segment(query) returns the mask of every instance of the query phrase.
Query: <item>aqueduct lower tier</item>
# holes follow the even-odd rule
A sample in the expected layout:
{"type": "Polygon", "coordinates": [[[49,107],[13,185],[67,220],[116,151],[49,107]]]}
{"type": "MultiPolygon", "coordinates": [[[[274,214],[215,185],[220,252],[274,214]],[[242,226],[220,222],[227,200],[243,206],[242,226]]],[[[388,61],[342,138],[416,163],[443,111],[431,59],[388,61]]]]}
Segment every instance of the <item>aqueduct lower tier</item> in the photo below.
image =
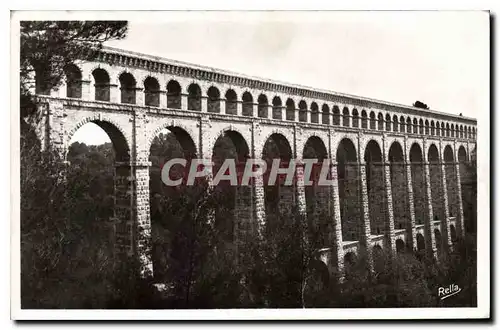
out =
{"type": "Polygon", "coordinates": [[[221,136],[229,137],[237,149],[238,156],[265,159],[269,157],[267,145],[272,140],[278,147],[277,154],[282,160],[314,158],[331,160],[330,177],[335,178],[328,187],[306,187],[300,175],[292,187],[266,188],[261,180],[256,180],[250,188],[236,187],[235,209],[235,234],[249,230],[259,233],[265,227],[270,212],[289,209],[292,204],[309,217],[321,232],[317,254],[330,271],[341,270],[358,255],[365,254],[369,263],[373,263],[373,254],[382,249],[393,255],[404,250],[421,251],[435,258],[444,250],[451,249],[454,241],[465,233],[465,216],[471,216],[470,211],[464,211],[463,196],[467,194],[462,183],[470,181],[469,165],[475,152],[476,121],[472,119],[367,99],[313,90],[297,86],[271,82],[183,64],[170,63],[166,60],[108,49],[94,62],[84,62],[77,73],[74,68],[62,88],[43,91],[38,87],[38,106],[44,118],[39,128],[43,147],[57,149],[65,153],[76,130],[88,122],[94,122],[107,132],[112,141],[116,153],[114,225],[116,254],[126,253],[138,256],[144,270],[153,270],[150,247],[150,231],[149,153],[152,141],[162,130],[168,129],[181,145],[186,157],[212,159],[217,141],[221,136]],[[277,205],[269,205],[268,198],[272,194],[279,194],[277,205]],[[144,90],[136,85],[137,77],[143,77],[144,90]],[[170,88],[173,80],[179,85],[175,93],[170,88]],[[228,90],[223,98],[219,91],[224,88],[228,90]]]}

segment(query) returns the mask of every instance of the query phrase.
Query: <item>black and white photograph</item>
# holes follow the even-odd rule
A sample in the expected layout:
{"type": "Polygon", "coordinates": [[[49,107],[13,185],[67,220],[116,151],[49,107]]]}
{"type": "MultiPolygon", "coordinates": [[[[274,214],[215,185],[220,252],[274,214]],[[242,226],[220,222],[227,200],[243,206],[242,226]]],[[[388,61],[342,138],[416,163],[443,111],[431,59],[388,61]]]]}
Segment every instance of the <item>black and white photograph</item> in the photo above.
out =
{"type": "Polygon", "coordinates": [[[12,127],[11,306],[13,319],[155,319],[159,320],[432,319],[490,318],[490,121],[490,13],[486,11],[154,11],[148,12],[98,11],[11,12],[12,127]]]}

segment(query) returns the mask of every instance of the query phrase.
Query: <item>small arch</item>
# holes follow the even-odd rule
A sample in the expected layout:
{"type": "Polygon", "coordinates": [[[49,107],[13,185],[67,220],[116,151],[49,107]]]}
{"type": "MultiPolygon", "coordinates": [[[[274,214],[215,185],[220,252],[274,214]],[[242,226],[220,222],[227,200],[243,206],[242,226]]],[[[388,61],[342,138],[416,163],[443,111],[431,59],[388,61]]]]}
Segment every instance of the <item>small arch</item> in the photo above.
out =
{"type": "Polygon", "coordinates": [[[295,121],[295,103],[292,98],[288,98],[286,102],[286,120],[291,121],[295,121]]]}
{"type": "Polygon", "coordinates": [[[439,153],[438,149],[435,144],[431,144],[429,147],[428,154],[428,159],[430,163],[438,164],[439,162],[439,153]]]}
{"type": "Polygon", "coordinates": [[[372,110],[370,113],[370,129],[375,130],[376,128],[376,117],[374,112],[372,110]]]}
{"type": "Polygon", "coordinates": [[[418,134],[418,122],[417,118],[414,118],[413,121],[413,132],[414,134],[418,134]]]}
{"type": "Polygon", "coordinates": [[[279,96],[275,96],[272,101],[273,111],[273,119],[282,119],[281,113],[282,102],[279,96]]]}
{"type": "Polygon", "coordinates": [[[214,86],[211,86],[207,91],[207,98],[208,96],[207,103],[207,111],[213,113],[220,113],[220,93],[219,89],[214,86]]]}
{"type": "Polygon", "coordinates": [[[400,120],[400,132],[405,133],[405,121],[404,116],[401,116],[399,122],[400,120]]]}
{"type": "Polygon", "coordinates": [[[71,64],[65,67],[64,71],[66,78],[66,97],[71,98],[82,98],[82,74],[80,69],[74,64],[71,64]]]}
{"type": "Polygon", "coordinates": [[[384,129],[384,119],[383,114],[379,112],[378,115],[377,120],[378,118],[378,128],[376,128],[380,131],[383,131],[384,129]]]}
{"type": "Polygon", "coordinates": [[[330,125],[330,110],[328,105],[327,104],[323,104],[322,109],[322,124],[325,124],[330,125]]]}
{"type": "Polygon", "coordinates": [[[175,80],[170,80],[167,85],[167,108],[174,109],[181,109],[181,89],[182,91],[180,84],[175,80]]]}
{"type": "Polygon", "coordinates": [[[341,126],[340,119],[340,110],[336,104],[333,108],[333,125],[341,126]]]}
{"type": "Polygon", "coordinates": [[[450,124],[448,123],[446,123],[446,137],[450,137],[451,133],[450,135],[450,124]]]}
{"type": "Polygon", "coordinates": [[[362,128],[367,129],[368,127],[368,123],[367,112],[363,109],[361,113],[361,124],[362,128]]]}
{"type": "Polygon", "coordinates": [[[258,98],[258,117],[263,118],[268,118],[268,99],[266,95],[264,94],[260,94],[258,98]]]}
{"type": "Polygon", "coordinates": [[[407,117],[407,122],[406,120],[407,128],[406,132],[408,133],[412,133],[412,121],[410,117],[407,117]]]}
{"type": "Polygon", "coordinates": [[[243,93],[242,98],[242,115],[245,116],[253,116],[253,97],[251,93],[247,91],[243,93]]]}
{"type": "Polygon", "coordinates": [[[450,145],[446,145],[443,156],[444,156],[444,162],[450,162],[450,163],[454,162],[454,156],[453,151],[450,145]]]}
{"type": "Polygon", "coordinates": [[[228,114],[237,115],[237,96],[236,92],[232,89],[228,89],[226,92],[225,97],[225,113],[228,114]]]}
{"type": "Polygon", "coordinates": [[[429,133],[429,121],[427,120],[425,120],[425,134],[428,135],[429,135],[430,131],[429,133]]]}
{"type": "Polygon", "coordinates": [[[467,161],[467,153],[463,145],[462,144],[459,148],[458,153],[458,161],[461,163],[466,163],[467,161]]]}
{"type": "Polygon", "coordinates": [[[431,120],[430,125],[430,135],[433,136],[435,135],[435,124],[433,120],[431,120]]]}
{"type": "Polygon", "coordinates": [[[463,125],[460,125],[460,130],[459,128],[460,132],[460,138],[464,138],[464,130],[463,125]]]}
{"type": "Polygon", "coordinates": [[[302,99],[299,103],[299,121],[302,122],[307,122],[307,103],[303,100],[302,99]]]}
{"type": "Polygon", "coordinates": [[[422,150],[419,144],[415,142],[416,143],[413,143],[410,149],[410,162],[413,163],[422,163],[423,161],[422,150]]]}
{"type": "Polygon", "coordinates": [[[318,113],[319,115],[319,110],[318,106],[316,102],[312,102],[310,107],[311,111],[311,123],[318,123],[319,119],[318,113]]]}
{"type": "Polygon", "coordinates": [[[350,116],[349,109],[346,107],[344,107],[342,112],[343,124],[344,127],[350,127],[350,116]]]}
{"type": "Polygon", "coordinates": [[[385,129],[387,131],[391,131],[392,127],[391,128],[392,121],[391,123],[391,118],[390,114],[386,114],[385,121],[385,126],[386,124],[385,129]]]}
{"type": "Polygon", "coordinates": [[[450,131],[450,135],[451,137],[455,137],[455,125],[453,124],[451,124],[450,131]]]}
{"type": "Polygon", "coordinates": [[[109,75],[107,71],[101,68],[97,68],[91,73],[94,79],[95,101],[110,101],[110,79],[109,75]]]}
{"type": "Polygon", "coordinates": [[[397,115],[394,115],[393,118],[393,130],[394,132],[398,132],[399,128],[399,124],[397,115]]]}
{"type": "Polygon", "coordinates": [[[419,134],[424,134],[424,124],[423,119],[420,119],[419,122],[419,134]]]}
{"type": "Polygon", "coordinates": [[[158,107],[160,102],[160,86],[156,78],[151,77],[147,77],[144,81],[145,104],[147,106],[149,106],[158,107]]]}
{"type": "Polygon", "coordinates": [[[195,83],[193,83],[189,85],[188,90],[188,110],[199,111],[201,111],[201,89],[199,85],[195,83]]]}
{"type": "Polygon", "coordinates": [[[472,130],[473,139],[476,139],[476,128],[473,127],[472,130]]]}
{"type": "Polygon", "coordinates": [[[355,108],[354,107],[352,114],[352,127],[357,128],[359,127],[359,113],[357,109],[355,108]]]}
{"type": "Polygon", "coordinates": [[[121,92],[121,103],[130,104],[135,104],[136,102],[136,82],[135,78],[131,74],[127,72],[123,72],[119,77],[120,86],[121,92]]]}
{"type": "Polygon", "coordinates": [[[439,136],[441,135],[440,125],[439,121],[436,121],[436,125],[435,130],[436,134],[434,135],[439,136]]]}

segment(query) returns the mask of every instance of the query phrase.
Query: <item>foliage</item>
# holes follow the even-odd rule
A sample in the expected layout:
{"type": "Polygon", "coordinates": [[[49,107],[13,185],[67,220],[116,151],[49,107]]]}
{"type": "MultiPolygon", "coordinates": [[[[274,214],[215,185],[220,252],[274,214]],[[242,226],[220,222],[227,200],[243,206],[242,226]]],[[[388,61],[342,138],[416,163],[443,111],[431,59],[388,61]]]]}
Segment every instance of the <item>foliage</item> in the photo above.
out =
{"type": "Polygon", "coordinates": [[[417,100],[417,101],[413,103],[413,106],[417,108],[428,109],[429,109],[429,106],[426,104],[422,102],[417,100]]]}

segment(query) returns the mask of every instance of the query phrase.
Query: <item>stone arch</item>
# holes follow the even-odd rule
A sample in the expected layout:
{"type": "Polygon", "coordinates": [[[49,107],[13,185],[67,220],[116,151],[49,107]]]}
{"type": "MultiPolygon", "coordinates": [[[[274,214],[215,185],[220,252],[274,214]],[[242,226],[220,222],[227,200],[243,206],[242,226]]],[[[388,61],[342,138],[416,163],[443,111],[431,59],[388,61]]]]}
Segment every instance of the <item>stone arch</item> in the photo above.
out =
{"type": "Polygon", "coordinates": [[[441,136],[440,123],[439,121],[436,121],[436,134],[434,135],[438,136],[441,136]]]}
{"type": "Polygon", "coordinates": [[[168,82],[166,87],[167,95],[167,108],[174,109],[181,109],[182,101],[182,88],[178,81],[172,79],[168,82]]]}
{"type": "Polygon", "coordinates": [[[318,123],[319,121],[319,110],[318,105],[316,102],[312,102],[310,106],[311,114],[311,118],[310,122],[313,123],[318,123]]]}
{"type": "Polygon", "coordinates": [[[220,92],[218,88],[212,85],[207,90],[207,111],[213,113],[220,113],[220,92]]]}
{"type": "Polygon", "coordinates": [[[130,104],[136,104],[136,91],[137,89],[136,84],[136,80],[132,74],[128,72],[123,72],[119,75],[119,79],[121,94],[121,103],[130,104]]]}
{"type": "Polygon", "coordinates": [[[366,171],[366,184],[368,197],[368,201],[370,213],[370,230],[373,235],[380,235],[385,233],[386,211],[386,198],[384,176],[385,178],[385,166],[383,162],[383,157],[382,150],[378,142],[374,140],[371,140],[367,143],[364,154],[364,158],[366,171]]]}
{"type": "Polygon", "coordinates": [[[130,149],[131,144],[125,131],[118,122],[108,117],[103,118],[99,113],[94,116],[88,116],[73,125],[73,128],[69,130],[66,138],[65,149],[67,151],[72,137],[76,132],[79,129],[84,125],[90,122],[94,123],[106,132],[112,142],[115,153],[115,161],[120,162],[126,162],[130,161],[131,154],[130,149]]]}
{"type": "Polygon", "coordinates": [[[185,156],[189,159],[195,158],[199,154],[196,135],[191,126],[187,125],[181,121],[173,120],[166,120],[156,127],[148,137],[148,141],[146,146],[146,150],[150,150],[154,139],[164,130],[168,130],[175,136],[177,140],[185,151],[186,151],[185,156]]]}
{"type": "Polygon", "coordinates": [[[406,249],[405,246],[406,246],[404,241],[401,239],[397,239],[395,243],[396,245],[396,252],[399,254],[404,253],[406,249]]]}
{"type": "Polygon", "coordinates": [[[273,111],[273,116],[272,114],[273,119],[282,119],[282,112],[281,110],[282,106],[282,102],[280,97],[279,96],[275,96],[272,101],[273,111]]]}
{"type": "MultiPolygon", "coordinates": [[[[233,160],[235,164],[237,186],[235,186],[231,180],[222,180],[216,183],[214,190],[218,205],[223,206],[215,209],[215,225],[225,240],[233,242],[236,237],[244,239],[249,230],[252,231],[257,229],[252,222],[252,212],[251,193],[252,187],[248,185],[240,185],[241,177],[246,165],[246,160],[250,158],[250,151],[249,146],[243,135],[238,131],[231,128],[223,131],[218,135],[212,147],[212,158],[214,179],[216,178],[222,166],[226,160],[233,160]]],[[[226,172],[232,172],[233,168],[229,167],[226,172]]]]}
{"type": "Polygon", "coordinates": [[[365,129],[369,128],[368,127],[368,123],[367,112],[363,109],[361,113],[361,127],[365,129]]]}
{"type": "Polygon", "coordinates": [[[452,123],[450,127],[450,135],[451,137],[455,137],[455,125],[452,123]]]}
{"type": "Polygon", "coordinates": [[[425,223],[426,218],[428,215],[426,211],[426,197],[425,193],[426,189],[424,169],[424,157],[422,149],[420,145],[415,141],[411,146],[410,151],[410,155],[412,182],[413,193],[414,199],[415,221],[416,225],[421,225],[425,223]]]}
{"type": "Polygon", "coordinates": [[[391,128],[392,123],[391,121],[391,117],[389,113],[387,113],[385,117],[385,130],[387,131],[391,131],[392,127],[391,128]]]}
{"type": "Polygon", "coordinates": [[[232,89],[228,89],[225,94],[225,113],[228,114],[236,115],[237,113],[237,96],[236,92],[232,89]]]}
{"type": "Polygon", "coordinates": [[[382,131],[384,130],[384,117],[382,113],[380,112],[379,112],[377,117],[377,121],[378,125],[377,126],[377,130],[382,131]]]}
{"type": "Polygon", "coordinates": [[[305,100],[301,100],[298,105],[299,107],[299,121],[302,122],[307,122],[307,104],[305,100]]]}
{"type": "Polygon", "coordinates": [[[66,97],[71,98],[82,98],[82,73],[80,69],[77,65],[73,64],[68,64],[64,69],[66,88],[66,97]]]}
{"type": "Polygon", "coordinates": [[[293,99],[292,98],[288,98],[286,102],[286,120],[291,121],[295,121],[295,103],[293,99]]]}
{"type": "Polygon", "coordinates": [[[424,238],[422,234],[418,233],[416,236],[417,244],[417,251],[421,251],[425,250],[425,242],[424,238]]]}
{"type": "Polygon", "coordinates": [[[100,101],[110,101],[110,77],[108,73],[105,69],[97,68],[92,71],[92,75],[94,80],[94,86],[95,100],[100,101]]]}
{"type": "Polygon", "coordinates": [[[359,128],[359,113],[357,109],[355,107],[352,112],[352,127],[359,128]]]}
{"type": "Polygon", "coordinates": [[[258,101],[258,117],[263,118],[268,118],[268,107],[269,107],[268,103],[268,99],[266,95],[264,94],[260,94],[257,101],[258,101]]]}
{"type": "Polygon", "coordinates": [[[473,139],[476,139],[476,128],[473,127],[472,129],[473,139]]]}
{"type": "Polygon", "coordinates": [[[413,121],[413,134],[417,134],[419,133],[418,128],[418,122],[417,118],[414,118],[413,121]]]}
{"type": "Polygon", "coordinates": [[[279,163],[280,167],[288,167],[291,159],[293,158],[293,153],[291,145],[287,138],[282,133],[272,133],[265,141],[262,151],[262,158],[267,164],[266,174],[263,176],[268,180],[264,180],[264,192],[267,221],[266,228],[272,231],[277,230],[286,218],[291,215],[294,199],[294,187],[285,184],[285,177],[277,177],[275,182],[272,184],[269,183],[269,177],[274,159],[280,159],[279,163]]]}
{"type": "Polygon", "coordinates": [[[420,134],[424,134],[424,123],[422,118],[420,118],[419,121],[418,126],[419,124],[419,129],[418,133],[420,134]]]}
{"type": "MultiPolygon", "coordinates": [[[[317,161],[313,166],[310,173],[304,173],[304,179],[312,183],[305,182],[306,213],[308,220],[308,224],[310,239],[316,243],[318,248],[324,248],[334,243],[329,240],[331,229],[331,222],[329,216],[329,186],[319,186],[320,174],[324,159],[328,159],[328,152],[324,143],[320,137],[313,135],[307,139],[302,152],[303,159],[317,159],[317,161]]],[[[332,179],[329,175],[328,179],[332,179]]]]}
{"type": "Polygon", "coordinates": [[[336,105],[334,105],[333,108],[333,125],[341,126],[340,125],[340,110],[338,106],[336,105]]]}
{"type": "Polygon", "coordinates": [[[374,111],[371,111],[370,114],[370,129],[374,130],[377,129],[377,125],[376,116],[374,111]]]}
{"type": "Polygon", "coordinates": [[[441,168],[440,157],[439,152],[437,147],[434,143],[430,143],[428,150],[428,154],[427,158],[429,163],[429,175],[431,190],[431,200],[433,211],[433,221],[438,221],[444,219],[445,215],[444,210],[444,202],[442,184],[441,168]]]}
{"type": "Polygon", "coordinates": [[[197,111],[201,111],[202,109],[201,102],[202,98],[202,94],[201,89],[199,85],[195,83],[191,83],[188,87],[187,91],[188,93],[188,110],[197,111]]]}
{"type": "Polygon", "coordinates": [[[448,123],[446,123],[446,137],[450,137],[451,133],[450,135],[451,132],[450,131],[450,124],[448,123]]]}
{"type": "Polygon", "coordinates": [[[440,230],[436,228],[437,229],[434,229],[435,244],[437,249],[438,254],[441,254],[443,249],[443,239],[440,230]]]}
{"type": "Polygon", "coordinates": [[[412,121],[410,117],[407,117],[406,124],[406,133],[412,133],[412,121]]]}
{"type": "Polygon", "coordinates": [[[325,124],[330,125],[330,110],[329,106],[325,103],[322,107],[322,124],[325,124]]]}
{"type": "Polygon", "coordinates": [[[251,93],[247,91],[245,91],[242,95],[242,115],[245,116],[253,116],[253,97],[251,93]]]}
{"type": "Polygon", "coordinates": [[[432,136],[436,135],[435,129],[435,125],[434,120],[431,120],[430,125],[430,135],[432,136]]]}
{"type": "Polygon", "coordinates": [[[398,141],[394,141],[390,146],[388,156],[390,164],[390,173],[393,203],[394,225],[395,229],[408,229],[410,224],[410,216],[408,204],[407,179],[406,166],[404,159],[404,154],[402,146],[398,141]]]}
{"type": "Polygon", "coordinates": [[[342,116],[343,126],[346,127],[350,127],[350,116],[349,109],[346,107],[344,107],[342,111],[342,116]]]}
{"type": "Polygon", "coordinates": [[[363,221],[362,217],[360,199],[360,192],[359,169],[357,155],[357,151],[355,145],[351,139],[345,137],[340,142],[336,151],[337,173],[339,192],[339,198],[341,217],[342,241],[360,241],[364,235],[363,221]]]}
{"type": "Polygon", "coordinates": [[[401,133],[405,133],[406,132],[405,127],[405,121],[404,116],[401,116],[399,122],[400,120],[400,131],[401,133]]]}
{"type": "Polygon", "coordinates": [[[446,134],[445,123],[443,122],[441,122],[441,136],[445,137],[447,133],[446,134]]]}
{"type": "Polygon", "coordinates": [[[448,205],[448,217],[457,217],[459,212],[458,203],[458,192],[454,152],[452,148],[448,143],[444,148],[443,156],[443,160],[445,165],[446,185],[447,189],[448,205]]]}
{"type": "Polygon", "coordinates": [[[425,123],[425,134],[428,135],[429,135],[430,131],[429,133],[429,122],[426,118],[425,123]]]}
{"type": "Polygon", "coordinates": [[[459,136],[460,138],[464,138],[464,130],[463,125],[460,125],[459,132],[460,135],[459,136]]]}
{"type": "Polygon", "coordinates": [[[393,117],[393,130],[394,132],[398,132],[399,130],[399,126],[398,117],[399,116],[395,115],[393,117]]]}
{"type": "Polygon", "coordinates": [[[147,76],[144,80],[143,84],[144,86],[145,105],[147,106],[151,106],[158,107],[160,103],[160,84],[159,84],[157,79],[153,77],[149,76],[147,76]]]}

